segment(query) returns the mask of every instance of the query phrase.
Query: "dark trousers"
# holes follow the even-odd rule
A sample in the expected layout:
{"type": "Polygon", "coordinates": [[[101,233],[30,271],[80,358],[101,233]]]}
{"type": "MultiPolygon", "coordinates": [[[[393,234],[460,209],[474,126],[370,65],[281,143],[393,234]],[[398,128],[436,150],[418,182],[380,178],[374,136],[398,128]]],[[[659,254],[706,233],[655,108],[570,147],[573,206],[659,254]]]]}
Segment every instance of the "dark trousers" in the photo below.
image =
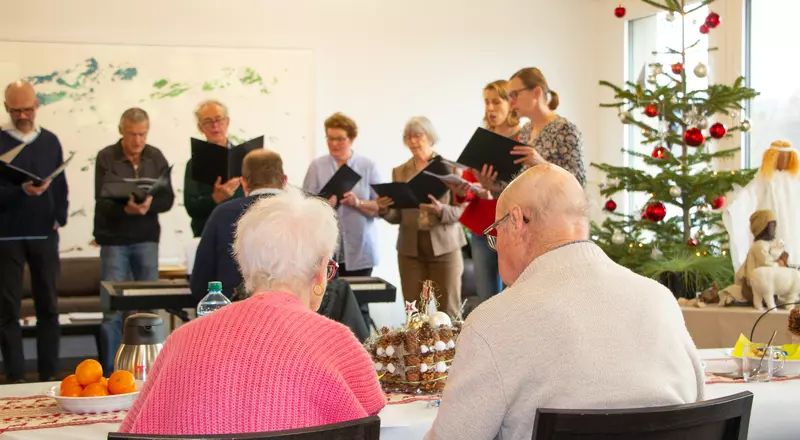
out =
{"type": "MultiPolygon", "coordinates": [[[[374,268],[369,268],[357,270],[347,270],[345,263],[340,263],[338,276],[347,277],[370,277],[374,268]]],[[[369,307],[367,303],[359,304],[361,312],[368,329],[371,328],[377,328],[369,313],[369,307]]]]}
{"type": "Polygon", "coordinates": [[[28,264],[31,277],[31,288],[37,320],[37,357],[40,380],[47,380],[55,376],[58,372],[60,333],[58,310],[57,283],[60,270],[57,233],[53,233],[48,239],[0,241],[0,348],[6,368],[7,381],[12,382],[24,378],[25,368],[21,329],[19,323],[21,302],[23,291],[23,276],[25,264],[28,264]]]}

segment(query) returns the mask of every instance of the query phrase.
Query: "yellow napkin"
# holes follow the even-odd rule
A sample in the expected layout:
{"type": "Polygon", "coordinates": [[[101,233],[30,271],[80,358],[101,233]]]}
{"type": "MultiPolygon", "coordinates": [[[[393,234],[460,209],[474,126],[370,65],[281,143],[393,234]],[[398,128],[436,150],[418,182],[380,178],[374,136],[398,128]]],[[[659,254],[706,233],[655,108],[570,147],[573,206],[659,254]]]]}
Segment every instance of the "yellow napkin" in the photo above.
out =
{"type": "Polygon", "coordinates": [[[737,357],[739,358],[743,357],[744,345],[750,343],[749,339],[745,335],[741,334],[740,335],[734,347],[732,354],[733,357],[737,357]]]}
{"type": "Polygon", "coordinates": [[[786,360],[800,360],[800,344],[786,344],[781,348],[787,353],[786,360]]]}
{"type": "MultiPolygon", "coordinates": [[[[800,344],[785,344],[780,348],[787,353],[786,360],[800,360],[800,344]]],[[[740,358],[743,356],[744,345],[750,343],[749,339],[741,333],[735,345],[731,355],[740,358]]],[[[757,352],[750,355],[755,357],[760,356],[757,352]]]]}

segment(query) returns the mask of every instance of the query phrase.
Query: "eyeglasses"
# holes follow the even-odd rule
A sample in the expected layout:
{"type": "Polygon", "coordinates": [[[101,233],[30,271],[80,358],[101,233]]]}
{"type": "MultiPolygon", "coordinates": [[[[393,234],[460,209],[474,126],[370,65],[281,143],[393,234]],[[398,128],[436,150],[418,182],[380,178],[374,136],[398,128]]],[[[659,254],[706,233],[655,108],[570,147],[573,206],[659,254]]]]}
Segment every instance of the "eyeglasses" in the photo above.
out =
{"type": "Polygon", "coordinates": [[[337,143],[341,143],[345,142],[350,138],[346,137],[326,137],[326,138],[328,142],[337,143]]]}
{"type": "MultiPolygon", "coordinates": [[[[505,221],[510,217],[510,213],[507,213],[484,230],[483,234],[490,249],[496,252],[496,242],[497,238],[496,233],[496,229],[505,221]]],[[[530,219],[524,216],[522,218],[524,223],[527,224],[530,222],[530,219]]]]}
{"type": "Polygon", "coordinates": [[[517,99],[518,97],[521,92],[533,89],[535,87],[526,87],[524,88],[511,91],[508,93],[509,99],[517,99]]]}
{"type": "Polygon", "coordinates": [[[338,270],[339,266],[337,262],[333,260],[329,260],[328,264],[327,265],[327,273],[328,281],[332,281],[334,278],[338,270]]]}
{"type": "Polygon", "coordinates": [[[13,115],[18,116],[24,113],[25,114],[31,114],[35,111],[35,107],[28,107],[26,108],[8,108],[7,110],[9,114],[13,115]]]}
{"type": "Polygon", "coordinates": [[[227,122],[228,121],[228,117],[219,117],[221,118],[209,119],[204,120],[199,124],[203,127],[211,127],[217,124],[222,124],[227,122]]]}

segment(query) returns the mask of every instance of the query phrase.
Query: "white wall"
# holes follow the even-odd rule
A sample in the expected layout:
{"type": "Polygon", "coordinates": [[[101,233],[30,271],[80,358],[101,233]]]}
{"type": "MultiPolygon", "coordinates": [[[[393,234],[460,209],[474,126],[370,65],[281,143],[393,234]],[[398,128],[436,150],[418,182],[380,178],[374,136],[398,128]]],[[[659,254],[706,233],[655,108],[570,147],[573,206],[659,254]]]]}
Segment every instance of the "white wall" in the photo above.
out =
{"type": "MultiPolygon", "coordinates": [[[[603,78],[613,79],[623,72],[621,36],[622,22],[615,19],[604,1],[586,0],[455,0],[390,2],[385,0],[296,1],[254,0],[204,3],[185,0],[118,2],[103,0],[75,0],[68,2],[33,0],[15,3],[12,13],[0,15],[0,40],[149,45],[290,48],[315,49],[317,58],[316,113],[319,128],[330,113],[343,110],[358,122],[361,133],[355,145],[358,151],[373,158],[388,180],[392,168],[409,158],[401,142],[402,125],[411,115],[428,115],[441,133],[442,142],[438,149],[446,156],[456,156],[482,117],[481,87],[490,81],[509,77],[517,68],[539,66],[561,97],[560,113],[574,121],[583,132],[588,161],[607,160],[618,152],[618,145],[598,141],[622,129],[613,110],[598,109],[600,91],[596,81],[603,78]],[[609,31],[613,45],[601,44],[609,31]]],[[[395,228],[383,224],[381,239],[383,261],[375,273],[399,286],[394,246],[396,237],[395,228]]],[[[380,326],[401,323],[404,312],[399,305],[373,305],[373,315],[380,326]]],[[[318,154],[326,153],[322,131],[315,132],[318,154]]],[[[303,176],[289,176],[293,182],[300,182],[303,176]]]]}

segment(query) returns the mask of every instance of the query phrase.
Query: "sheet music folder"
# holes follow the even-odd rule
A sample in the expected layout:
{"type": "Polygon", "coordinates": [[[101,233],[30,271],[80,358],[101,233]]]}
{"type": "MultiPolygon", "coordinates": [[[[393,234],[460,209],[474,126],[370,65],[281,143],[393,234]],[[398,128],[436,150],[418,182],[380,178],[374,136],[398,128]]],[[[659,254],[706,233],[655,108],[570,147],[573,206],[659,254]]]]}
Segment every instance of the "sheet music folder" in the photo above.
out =
{"type": "Polygon", "coordinates": [[[192,179],[212,186],[220,176],[223,183],[234,177],[241,177],[241,169],[243,160],[247,153],[256,149],[263,148],[264,142],[264,136],[259,136],[235,147],[229,148],[194,138],[191,139],[192,159],[192,179]]]}
{"type": "Polygon", "coordinates": [[[409,209],[418,208],[421,203],[432,203],[427,195],[432,195],[437,199],[442,197],[448,190],[447,186],[438,178],[425,173],[424,170],[437,175],[444,175],[452,173],[447,167],[437,156],[429,162],[428,166],[417,174],[408,182],[395,182],[383,184],[371,185],[378,195],[392,198],[394,204],[390,207],[398,209],[409,209]]]}
{"type": "Polygon", "coordinates": [[[350,192],[361,179],[362,177],[346,164],[343,164],[336,172],[320,191],[318,195],[323,198],[327,199],[334,195],[337,195],[337,200],[341,200],[344,193],[350,192]]]}
{"type": "Polygon", "coordinates": [[[18,167],[10,163],[24,147],[25,143],[9,151],[0,157],[0,179],[15,185],[21,185],[28,182],[32,182],[34,186],[39,186],[46,180],[55,178],[62,173],[74,156],[72,152],[67,159],[48,176],[40,177],[28,171],[18,167]]]}
{"type": "Polygon", "coordinates": [[[133,194],[135,203],[142,203],[148,195],[155,195],[160,192],[169,188],[169,183],[172,166],[171,166],[147,188],[139,187],[135,182],[120,179],[116,180],[111,179],[104,181],[101,190],[101,197],[115,200],[126,203],[133,194]]]}
{"type": "Polygon", "coordinates": [[[497,179],[509,182],[520,172],[522,164],[514,164],[514,161],[523,157],[509,154],[515,146],[524,144],[480,127],[475,132],[457,160],[461,164],[479,170],[486,164],[492,165],[498,173],[497,179]]]}

